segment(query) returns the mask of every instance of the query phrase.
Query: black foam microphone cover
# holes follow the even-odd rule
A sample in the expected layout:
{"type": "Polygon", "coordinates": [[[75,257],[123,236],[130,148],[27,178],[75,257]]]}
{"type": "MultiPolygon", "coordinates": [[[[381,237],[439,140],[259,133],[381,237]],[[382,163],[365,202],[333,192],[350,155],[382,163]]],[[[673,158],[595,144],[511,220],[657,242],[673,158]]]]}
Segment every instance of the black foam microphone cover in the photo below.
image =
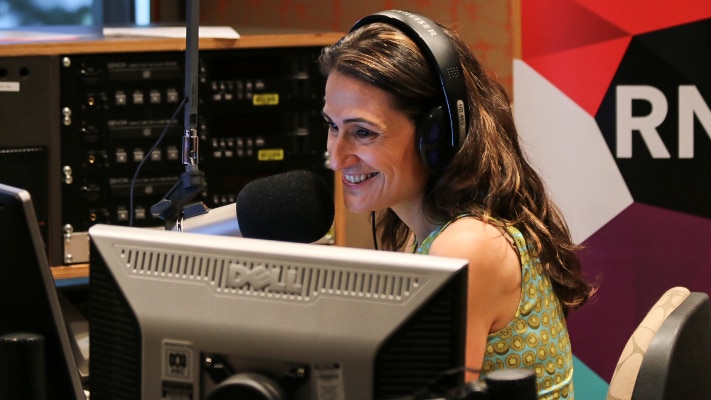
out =
{"type": "Polygon", "coordinates": [[[304,170],[295,170],[254,180],[245,185],[237,197],[237,219],[243,237],[304,243],[314,242],[322,238],[332,226],[335,212],[333,196],[325,182],[321,177],[312,172],[304,170]]]}

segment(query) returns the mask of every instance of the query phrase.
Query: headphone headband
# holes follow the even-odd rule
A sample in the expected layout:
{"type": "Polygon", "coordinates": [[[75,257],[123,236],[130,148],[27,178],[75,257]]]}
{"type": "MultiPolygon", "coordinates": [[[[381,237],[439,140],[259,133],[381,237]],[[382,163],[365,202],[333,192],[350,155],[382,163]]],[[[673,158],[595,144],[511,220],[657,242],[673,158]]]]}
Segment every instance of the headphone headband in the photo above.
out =
{"type": "Polygon", "coordinates": [[[457,53],[449,39],[437,24],[424,16],[400,10],[388,10],[369,15],[357,21],[351,29],[351,31],[372,23],[379,22],[388,24],[400,30],[416,43],[430,63],[435,68],[440,82],[448,116],[448,120],[451,136],[449,145],[455,153],[462,144],[466,136],[466,118],[467,106],[466,87],[463,77],[461,64],[457,53]]]}

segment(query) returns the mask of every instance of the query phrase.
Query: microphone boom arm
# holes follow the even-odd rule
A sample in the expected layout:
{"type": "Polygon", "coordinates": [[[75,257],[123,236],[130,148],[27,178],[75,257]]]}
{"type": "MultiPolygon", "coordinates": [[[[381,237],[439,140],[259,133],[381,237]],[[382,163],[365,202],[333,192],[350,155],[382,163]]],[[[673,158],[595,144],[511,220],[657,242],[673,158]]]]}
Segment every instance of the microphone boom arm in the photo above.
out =
{"type": "Polygon", "coordinates": [[[198,139],[197,130],[198,120],[197,116],[198,102],[198,81],[197,77],[198,67],[199,37],[199,0],[190,0],[186,2],[186,18],[187,22],[186,33],[185,74],[185,80],[184,84],[185,88],[186,104],[184,112],[184,129],[182,162],[187,166],[192,164],[197,165],[198,161],[198,139]]]}
{"type": "Polygon", "coordinates": [[[184,110],[184,134],[182,144],[182,161],[185,166],[185,172],[181,174],[180,179],[159,202],[153,205],[150,209],[151,214],[164,220],[165,230],[172,230],[183,213],[184,208],[191,203],[196,196],[202,191],[205,186],[204,173],[197,168],[199,159],[197,126],[198,82],[197,76],[199,43],[199,0],[188,0],[186,4],[186,42],[185,65],[185,88],[186,104],[184,110]]]}

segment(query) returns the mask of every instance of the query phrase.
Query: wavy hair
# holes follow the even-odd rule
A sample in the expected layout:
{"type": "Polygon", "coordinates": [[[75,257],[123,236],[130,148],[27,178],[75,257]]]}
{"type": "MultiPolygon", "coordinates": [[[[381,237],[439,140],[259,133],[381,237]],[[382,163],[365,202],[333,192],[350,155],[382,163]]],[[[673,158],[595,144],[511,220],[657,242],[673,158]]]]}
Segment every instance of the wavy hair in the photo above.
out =
{"type": "MultiPolygon", "coordinates": [[[[454,30],[441,26],[459,54],[468,95],[468,127],[465,141],[441,174],[431,175],[427,185],[422,212],[432,222],[440,225],[466,213],[474,214],[483,221],[503,228],[507,225],[515,225],[534,249],[562,304],[564,312],[582,306],[597,289],[585,280],[577,253],[580,247],[573,243],[569,229],[561,213],[547,194],[544,183],[528,161],[521,147],[508,96],[502,86],[490,77],[459,35],[454,30]]],[[[326,76],[334,71],[359,79],[393,94],[396,99],[396,107],[410,117],[415,124],[434,105],[442,102],[441,89],[434,78],[435,73],[415,43],[397,29],[382,23],[373,23],[352,31],[334,45],[324,48],[319,59],[321,70],[326,76]]],[[[382,248],[389,250],[401,249],[412,233],[391,209],[379,211],[376,223],[382,248]]]]}

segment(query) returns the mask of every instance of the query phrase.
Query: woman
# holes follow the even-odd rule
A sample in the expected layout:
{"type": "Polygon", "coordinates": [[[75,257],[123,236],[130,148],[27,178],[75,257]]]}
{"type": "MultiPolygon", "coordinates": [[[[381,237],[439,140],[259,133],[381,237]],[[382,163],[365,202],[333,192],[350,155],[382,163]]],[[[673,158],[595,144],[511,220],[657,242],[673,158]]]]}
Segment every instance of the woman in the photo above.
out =
{"type": "MultiPolygon", "coordinates": [[[[320,60],[322,70],[327,77],[323,115],[328,127],[329,168],[342,173],[345,207],[355,212],[369,212],[379,235],[375,247],[467,259],[469,263],[467,342],[466,366],[486,373],[499,368],[531,368],[538,378],[539,398],[573,398],[571,349],[565,321],[568,311],[582,306],[595,290],[584,280],[574,244],[562,216],[546,193],[542,181],[527,161],[521,149],[508,98],[502,87],[485,73],[481,65],[456,32],[439,25],[458,55],[465,87],[466,136],[449,157],[434,166],[421,156],[416,137],[424,116],[434,105],[443,103],[443,92],[436,67],[411,33],[404,33],[401,25],[376,21],[360,23],[341,40],[323,51],[320,60]]],[[[430,20],[414,15],[417,22],[426,24],[430,20]]]]}

